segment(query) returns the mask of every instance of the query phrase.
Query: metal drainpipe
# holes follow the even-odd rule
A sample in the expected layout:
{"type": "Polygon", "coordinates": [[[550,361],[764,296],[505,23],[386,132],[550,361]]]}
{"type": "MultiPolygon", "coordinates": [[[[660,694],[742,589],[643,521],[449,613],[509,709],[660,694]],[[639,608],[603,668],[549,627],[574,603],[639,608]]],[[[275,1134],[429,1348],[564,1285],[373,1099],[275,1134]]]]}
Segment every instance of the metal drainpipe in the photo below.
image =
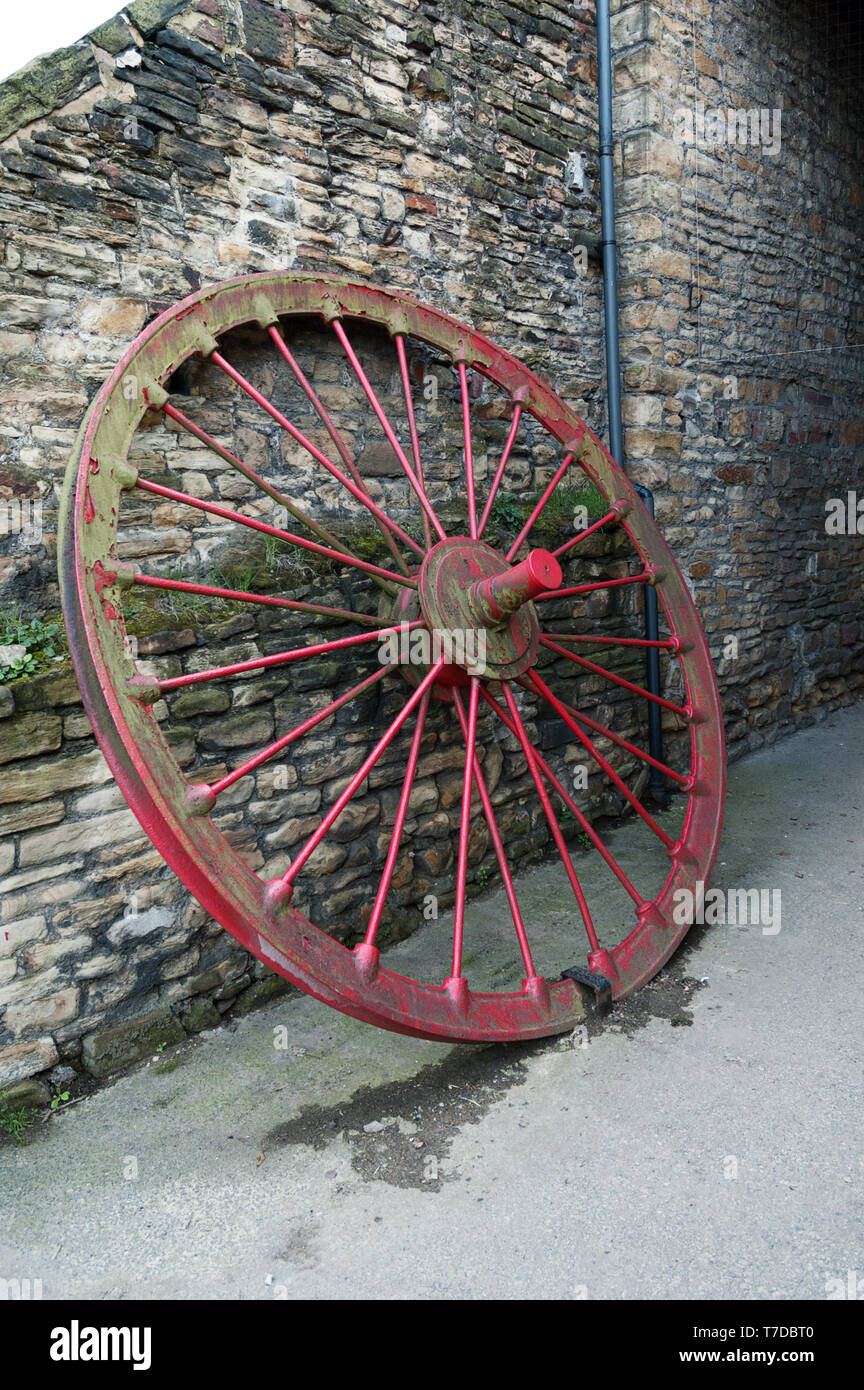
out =
{"type": "MultiPolygon", "coordinates": [[[[623,453],[617,278],[617,251],[615,225],[610,8],[609,0],[597,0],[596,11],[598,62],[599,159],[606,371],[610,453],[623,469],[623,453]]],[[[662,712],[658,705],[649,701],[649,750],[653,758],[663,761],[662,712]]],[[[644,589],[645,635],[648,640],[657,641],[659,634],[657,593],[653,586],[645,585],[644,589]]],[[[660,694],[660,666],[658,648],[647,648],[646,688],[655,694],[660,694]]],[[[654,800],[664,805],[668,802],[668,792],[663,774],[653,766],[650,770],[649,788],[654,800]]],[[[650,489],[634,483],[634,487],[653,518],[654,498],[650,489]]]]}

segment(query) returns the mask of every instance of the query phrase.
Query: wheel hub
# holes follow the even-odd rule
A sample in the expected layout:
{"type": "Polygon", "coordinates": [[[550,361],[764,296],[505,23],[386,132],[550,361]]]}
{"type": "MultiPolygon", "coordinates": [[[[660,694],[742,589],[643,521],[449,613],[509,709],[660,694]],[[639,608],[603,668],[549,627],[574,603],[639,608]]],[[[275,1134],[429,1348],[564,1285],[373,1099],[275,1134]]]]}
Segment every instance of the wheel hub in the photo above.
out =
{"type": "Polygon", "coordinates": [[[542,550],[533,550],[526,560],[514,567],[483,541],[455,536],[441,542],[430,551],[420,571],[419,604],[428,629],[442,640],[449,634],[454,666],[487,680],[512,679],[526,672],[535,662],[539,637],[539,624],[531,599],[545,590],[557,588],[562,580],[560,567],[552,555],[542,550]]]}

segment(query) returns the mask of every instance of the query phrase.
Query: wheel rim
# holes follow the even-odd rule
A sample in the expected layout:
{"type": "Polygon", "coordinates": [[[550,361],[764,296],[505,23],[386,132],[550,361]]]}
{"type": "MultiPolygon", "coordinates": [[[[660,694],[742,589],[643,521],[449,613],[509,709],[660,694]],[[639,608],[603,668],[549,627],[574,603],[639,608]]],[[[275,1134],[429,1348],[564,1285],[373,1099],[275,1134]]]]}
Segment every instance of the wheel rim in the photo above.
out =
{"type": "MultiPolygon", "coordinates": [[[[391,292],[330,277],[266,274],[230,281],[189,297],[157,318],[127,350],[89,410],[69,466],[61,516],[60,567],[64,609],[76,673],[93,726],[121,790],[154,844],[205,909],[258,958],[315,998],[378,1026],[421,1036],[471,1041],[524,1039],[563,1031],[584,1017],[589,998],[574,978],[547,979],[537,972],[475,744],[481,711],[488,711],[517,742],[571,886],[586,938],[588,967],[610,981],[612,997],[621,998],[649,979],[670,956],[688,929],[672,912],[681,892],[709,876],[721,828],[724,785],[722,714],[707,647],[689,592],[666,544],[626,477],[580,418],[520,362],[454,319],[391,292]],[[363,942],[349,950],[292,907],[293,883],[365,778],[354,775],[284,873],[266,882],[247,866],[210,818],[226,789],[303,736],[296,728],[212,782],[186,780],[154,714],[154,703],[187,685],[228,679],[295,660],[286,653],[161,680],[139,674],[130,659],[123,621],[124,595],[133,587],[185,584],[135,573],[117,559],[117,530],[123,501],[144,495],[281,537],[320,554],[338,548],[342,565],[392,590],[382,628],[405,619],[427,630],[456,612],[445,596],[466,591],[447,563],[471,565],[487,617],[501,601],[518,604],[491,644],[506,647],[510,663],[470,676],[464,661],[396,672],[380,667],[339,699],[340,708],[360,690],[409,675],[402,710],[358,769],[368,773],[394,738],[412,736],[394,829],[363,942]],[[165,388],[181,365],[198,354],[296,439],[296,427],[220,353],[220,339],[247,323],[268,331],[278,366],[291,373],[317,409],[332,446],[325,452],[303,435],[302,446],[388,532],[389,564],[348,557],[323,524],[293,509],[301,525],[289,532],[145,479],[129,462],[130,447],[143,418],[169,420],[216,451],[281,506],[287,496],[236,458],[173,405],[165,388]],[[665,712],[689,729],[689,767],[663,770],[686,799],[680,835],[671,838],[618,774],[611,759],[621,747],[647,766],[651,757],[558,695],[538,667],[538,655],[647,700],[648,693],[588,658],[644,641],[560,632],[543,616],[592,590],[638,589],[654,582],[669,634],[661,646],[679,670],[683,699],[659,698],[665,712]],[[431,702],[447,700],[466,747],[450,968],[435,985],[388,970],[376,944],[431,702]],[[312,315],[330,327],[404,471],[424,529],[418,541],[374,501],[334,423],[290,350],[291,321],[312,315]],[[634,887],[592,824],[529,737],[518,700],[527,697],[551,711],[658,840],[669,860],[661,891],[649,899],[634,887]],[[407,358],[415,342],[445,353],[452,359],[462,411],[467,535],[448,537],[427,491],[407,358]],[[472,776],[513,915],[514,936],[525,970],[520,991],[474,992],[461,967],[465,926],[472,776]],[[607,504],[607,512],[575,535],[565,535],[550,557],[552,565],[571,561],[588,535],[616,525],[631,545],[636,571],[601,583],[546,589],[552,570],[527,555],[531,530],[572,476],[587,478],[607,504]],[[505,554],[483,543],[521,428],[530,420],[543,428],[560,452],[552,477],[505,554]],[[634,917],[614,943],[600,941],[555,809],[563,804],[632,900],[634,917]],[[470,382],[475,376],[510,396],[514,416],[484,499],[475,487],[470,382]],[[393,427],[350,342],[358,321],[390,332],[404,395],[404,416],[393,427]],[[509,629],[530,631],[517,657],[509,629]]],[[[345,657],[382,638],[367,607],[358,635],[320,646],[345,657]]],[[[219,590],[188,582],[185,587],[208,596],[219,590]]]]}

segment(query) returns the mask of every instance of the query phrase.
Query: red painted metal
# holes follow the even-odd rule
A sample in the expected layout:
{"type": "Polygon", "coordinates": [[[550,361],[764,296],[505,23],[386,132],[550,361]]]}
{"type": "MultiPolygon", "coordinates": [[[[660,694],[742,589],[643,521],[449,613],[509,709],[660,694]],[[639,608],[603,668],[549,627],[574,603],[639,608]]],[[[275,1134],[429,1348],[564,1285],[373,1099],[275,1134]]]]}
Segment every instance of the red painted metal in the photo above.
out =
{"type": "Polygon", "coordinates": [[[535,661],[540,628],[530,599],[532,592],[560,573],[556,560],[543,551],[534,552],[522,565],[511,567],[484,542],[465,537],[452,537],[432,547],[420,571],[419,588],[420,606],[428,626],[434,631],[473,631],[483,635],[484,650],[478,658],[478,670],[487,678],[508,678],[523,674],[535,661]]]}
{"type": "MultiPolygon", "coordinates": [[[[552,787],[579,824],[582,832],[586,834],[605,862],[640,910],[645,904],[644,898],[636,889],[583,812],[541,755],[535,750],[535,762],[548,783],[552,787]]],[[[488,704],[497,714],[509,732],[518,737],[517,726],[487,690],[483,689],[481,693],[488,704]]]]}
{"type": "Polygon", "coordinates": [[[345,552],[329,548],[279,528],[261,522],[256,519],[139,477],[135,485],[141,489],[170,500],[184,503],[189,506],[291,543],[311,552],[381,577],[394,583],[416,588],[417,581],[389,571],[345,552]]]}
{"type": "Polygon", "coordinates": [[[376,627],[380,626],[380,617],[337,608],[331,606],[286,599],[271,595],[263,595],[221,587],[185,581],[172,580],[136,572],[131,579],[135,585],[177,592],[184,592],[231,601],[241,601],[265,606],[280,607],[295,611],[343,619],[376,627]]]}
{"type": "Polygon", "coordinates": [[[469,522],[469,531],[471,539],[478,539],[478,529],[476,512],[475,483],[470,415],[470,403],[466,364],[460,359],[457,363],[459,379],[463,421],[464,455],[469,522]]]}
{"type": "Polygon", "coordinates": [[[479,680],[473,676],[471,682],[467,731],[465,738],[465,759],[463,775],[463,790],[459,834],[452,964],[449,980],[454,981],[461,979],[461,971],[467,879],[468,842],[469,837],[479,695],[479,680]]]}
{"type": "Polygon", "coordinates": [[[505,682],[503,688],[506,703],[540,800],[554,840],[575,896],[592,949],[600,949],[589,907],[541,777],[536,753],[529,740],[509,683],[505,682]]]}
{"type": "Polygon", "coordinates": [[[522,412],[522,405],[520,400],[516,400],[514,404],[514,411],[509,432],[483,509],[478,528],[478,538],[481,538],[486,525],[517,436],[522,412]]]}
{"type": "Polygon", "coordinates": [[[654,694],[599,665],[568,651],[549,639],[541,636],[540,641],[547,649],[554,651],[571,661],[640,696],[670,710],[686,721],[692,717],[692,710],[678,705],[663,697],[654,694]]]}
{"type": "Polygon", "coordinates": [[[320,538],[338,550],[343,549],[337,538],[326,528],[312,518],[291,499],[270,484],[246,464],[188,417],[168,402],[162,408],[165,414],[198,439],[282,507],[320,538]]]}
{"type": "MultiPolygon", "coordinates": [[[[536,972],[524,924],[506,854],[480,762],[475,751],[473,758],[473,775],[490,832],[502,881],[510,908],[519,945],[528,978],[536,979],[536,972]]],[[[469,724],[465,714],[460,693],[457,689],[454,693],[454,704],[466,744],[469,739],[469,724]]]]}
{"type": "MultiPolygon", "coordinates": [[[[421,487],[425,492],[421,454],[406,353],[405,342],[402,334],[394,334],[408,422],[415,471],[421,487]]],[[[426,549],[431,548],[431,540],[430,519],[426,508],[424,507],[422,519],[426,549]]],[[[439,538],[445,539],[445,532],[439,526],[438,530],[439,538]]]]}
{"type": "Polygon", "coordinates": [[[678,650],[678,645],[675,639],[666,639],[652,640],[641,638],[626,638],[595,635],[554,633],[544,634],[552,641],[559,642],[566,641],[581,643],[663,649],[673,651],[678,650]]]}
{"type": "Polygon", "coordinates": [[[472,598],[481,617],[491,624],[500,625],[527,602],[549,590],[558,588],[562,580],[560,567],[554,557],[545,550],[539,549],[531,552],[527,558],[508,571],[476,582],[472,591],[472,598]]]}
{"type": "MultiPolygon", "coordinates": [[[[583,712],[578,711],[565,702],[564,707],[570,716],[601,734],[640,759],[674,780],[683,786],[687,786],[691,780],[689,775],[680,773],[633,744],[619,734],[583,712]]],[[[521,677],[518,683],[528,690],[533,690],[530,682],[521,677]]]]}
{"type": "Polygon", "coordinates": [[[587,751],[646,824],[670,851],[674,846],[675,842],[650,814],[589,737],[584,732],[570,714],[566,706],[556,698],[537,672],[532,672],[529,679],[536,690],[545,697],[579,740],[587,751]]]}
{"type": "Polygon", "coordinates": [[[419,708],[391,838],[385,863],[365,937],[365,945],[370,948],[374,945],[399,852],[421,745],[430,698],[430,691],[428,687],[424,692],[419,708]]]}
{"type": "Polygon", "coordinates": [[[387,673],[385,666],[378,670],[313,715],[210,786],[209,790],[215,796],[285,749],[292,743],[312,730],[346,704],[381,681],[387,673]]]}
{"type": "MultiPolygon", "coordinates": [[[[357,486],[368,495],[368,489],[341,435],[320,399],[285,342],[282,332],[275,325],[270,325],[268,332],[279,353],[287,363],[301,389],[317,413],[335,446],[345,467],[357,486]]],[[[377,524],[398,566],[404,573],[408,573],[408,567],[395,542],[392,531],[376,516],[377,524]]]]}
{"type": "MultiPolygon", "coordinates": [[[[383,627],[351,637],[313,644],[283,652],[235,663],[198,672],[193,672],[156,682],[161,694],[211,680],[222,679],[229,676],[260,670],[294,661],[302,660],[374,641],[380,642],[396,630],[392,628],[383,627]]],[[[406,626],[412,630],[423,625],[419,620],[406,626]]]]}
{"type": "Polygon", "coordinates": [[[538,600],[553,600],[608,589],[623,587],[634,584],[654,583],[654,575],[650,572],[644,572],[636,575],[583,584],[566,588],[555,588],[538,595],[538,600]]]}
{"type": "Polygon", "coordinates": [[[70,463],[62,511],[60,569],[69,638],[84,702],[118,783],[151,839],[201,903],[240,943],[302,990],[365,1021],[417,1036],[480,1042],[538,1037],[569,1028],[585,1016],[585,1000],[573,978],[545,977],[537,970],[481,757],[479,701],[521,750],[586,932],[588,966],[608,976],[614,998],[623,997],[657,972],[685,933],[671,913],[677,890],[708,878],[720,830],[724,786],[722,720],[707,648],[689,593],[666,545],[626,477],[579,418],[524,366],[463,324],[401,295],[333,277],[271,273],[240,278],[195,294],[155,319],[125,353],[91,407],[70,463]],[[146,493],[274,537],[372,579],[384,592],[379,615],[308,601],[132,572],[117,561],[116,540],[124,499],[136,487],[146,493]],[[266,883],[241,860],[211,817],[218,796],[289,746],[302,750],[305,737],[362,693],[406,679],[406,700],[283,876],[266,883]],[[452,951],[436,985],[391,970],[378,945],[433,699],[455,722],[465,744],[452,951]],[[202,681],[220,681],[330,653],[344,657],[347,689],[213,782],[188,785],[152,708],[153,699],[202,681]],[[195,354],[209,360],[276,421],[376,520],[393,557],[393,570],[366,561],[171,402],[166,386],[179,365],[195,354]],[[122,599],[131,586],[171,589],[360,625],[363,632],[159,680],[136,673],[125,638],[122,599]],[[298,913],[291,903],[294,881],[387,748],[391,748],[416,713],[394,825],[364,937],[352,951],[298,913]],[[424,539],[420,545],[371,496],[342,434],[286,341],[293,320],[311,315],[332,326],[412,489],[424,539]],[[651,898],[639,891],[547,758],[533,744],[509,686],[512,679],[544,703],[648,827],[665,863],[663,884],[651,898]],[[654,582],[670,636],[654,644],[683,682],[684,703],[660,697],[567,649],[587,642],[619,650],[649,648],[645,640],[600,632],[542,632],[546,601],[646,582],[654,582]],[[320,539],[314,541],[140,477],[127,461],[136,430],[156,410],[193,435],[320,539]],[[448,537],[428,493],[433,461],[424,468],[408,368],[409,340],[450,355],[461,402],[469,536],[448,537]],[[469,857],[472,787],[477,791],[515,928],[514,954],[526,971],[520,989],[475,990],[463,963],[470,934],[469,857]],[[220,338],[251,321],[263,326],[333,442],[342,466],[334,464],[221,354],[220,338]],[[561,452],[561,460],[507,553],[481,541],[526,415],[561,452]],[[641,710],[652,697],[681,721],[690,765],[666,766],[580,707],[583,672],[590,685],[599,677],[628,692],[641,710]],[[405,623],[410,632],[470,629],[486,637],[486,652],[476,669],[441,658],[422,668],[381,666],[352,684],[348,660],[405,623]],[[606,514],[550,551],[520,552],[534,524],[574,464],[606,500],[606,514]],[[508,395],[514,406],[508,434],[478,521],[468,370],[508,395]],[[555,810],[559,802],[632,902],[635,916],[608,941],[600,929],[555,810]],[[410,458],[357,358],[344,325],[351,319],[390,331],[405,402],[410,458]],[[653,817],[585,730],[659,770],[681,791],[681,829],[675,840],[653,817]],[[565,585],[558,562],[571,564],[584,538],[614,524],[637,562],[630,576],[565,585]]]}
{"type": "Polygon", "coordinates": [[[575,536],[558,547],[553,553],[557,558],[570,552],[583,541],[613,521],[618,520],[623,513],[620,507],[616,506],[612,508],[602,517],[592,524],[586,527],[575,536]]]}
{"type": "MultiPolygon", "coordinates": [[[[423,488],[421,479],[411,466],[383,408],[351,345],[343,326],[338,320],[334,320],[333,328],[366,395],[402,467],[427,519],[432,525],[440,539],[446,539],[446,533],[434,511],[423,488]]],[[[421,547],[416,546],[417,553],[423,553],[421,547]]]]}
{"type": "Polygon", "coordinates": [[[576,457],[575,451],[571,450],[566,453],[564,458],[514,541],[507,552],[506,557],[507,561],[511,561],[547,504],[576,457]]]}
{"type": "Polygon", "coordinates": [[[210,356],[212,361],[227,375],[253,400],[286,430],[291,436],[384,525],[420,556],[424,553],[421,547],[371,499],[367,491],[359,486],[335,465],[281,412],[217,351],[213,351],[210,356]]]}
{"type": "MultiPolygon", "coordinates": [[[[291,865],[280,881],[284,888],[289,888],[306,862],[350,800],[416,706],[424,697],[426,692],[433,683],[444,662],[439,660],[425,676],[357,772],[300,851],[295,855],[291,865]]],[[[276,900],[281,903],[289,901],[289,894],[283,893],[278,895],[276,900]]]]}

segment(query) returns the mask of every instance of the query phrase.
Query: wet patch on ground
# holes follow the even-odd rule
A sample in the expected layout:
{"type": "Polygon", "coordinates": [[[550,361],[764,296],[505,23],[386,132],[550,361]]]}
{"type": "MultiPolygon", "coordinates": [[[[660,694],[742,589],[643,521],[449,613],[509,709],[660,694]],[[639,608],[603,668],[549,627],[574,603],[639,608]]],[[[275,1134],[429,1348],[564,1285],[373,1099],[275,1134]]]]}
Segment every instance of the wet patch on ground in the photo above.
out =
{"type": "Polygon", "coordinates": [[[689,958],[698,949],[706,927],[692,927],[686,939],[667,965],[639,990],[613,1005],[606,1015],[589,1017],[585,1024],[589,1038],[599,1037],[604,1033],[624,1033],[626,1037],[631,1038],[655,1019],[667,1019],[674,1029],[692,1026],[693,1016],[690,1010],[694,995],[708,986],[707,977],[688,973],[689,958]]]}
{"type": "Polygon", "coordinates": [[[359,1089],[347,1102],[331,1107],[307,1106],[295,1117],[270,1131],[262,1143],[263,1152],[287,1145],[305,1145],[321,1151],[339,1135],[348,1141],[353,1169],[366,1181],[376,1180],[400,1187],[439,1191],[446,1178],[443,1166],[454,1137],[468,1124],[478,1123],[510,1088],[524,1084],[528,1074],[527,1059],[549,1048],[549,1039],[534,1043],[460,1048],[442,1062],[425,1068],[412,1079],[359,1089]]]}
{"type": "Polygon", "coordinates": [[[683,973],[664,971],[630,997],[614,1006],[607,1016],[593,1024],[589,1021],[589,1035],[594,1036],[606,1031],[624,1032],[629,1038],[656,1019],[667,1020],[672,1027],[692,1026],[694,1019],[689,1007],[693,994],[706,987],[706,982],[683,973]]]}
{"type": "Polygon", "coordinates": [[[453,1140],[467,1124],[478,1123],[511,1088],[522,1085],[528,1079],[528,1063],[533,1056],[580,1046],[610,1030],[631,1037],[656,1018],[666,1020],[674,1027],[692,1025],[693,1016],[688,1007],[694,993],[705,986],[705,982],[686,973],[686,952],[681,950],[665,970],[633,996],[616,1005],[605,1017],[591,1019],[575,1033],[529,1043],[458,1048],[442,1062],[427,1067],[411,1079],[360,1088],[349,1100],[334,1106],[305,1106],[295,1117],[271,1129],[262,1142],[262,1153],[288,1145],[305,1145],[321,1152],[340,1135],[349,1145],[353,1170],[365,1181],[377,1180],[398,1187],[437,1191],[454,1176],[446,1172],[446,1161],[453,1140]]]}
{"type": "Polygon", "coordinates": [[[656,1019],[667,1020],[672,1027],[691,1026],[694,1021],[690,1006],[694,994],[708,986],[708,980],[688,974],[687,957],[699,942],[693,941],[679,951],[662,971],[628,998],[613,1005],[608,1014],[599,1019],[589,1020],[587,1025],[589,1037],[597,1036],[606,1031],[622,1033],[630,1037],[656,1019]]]}

